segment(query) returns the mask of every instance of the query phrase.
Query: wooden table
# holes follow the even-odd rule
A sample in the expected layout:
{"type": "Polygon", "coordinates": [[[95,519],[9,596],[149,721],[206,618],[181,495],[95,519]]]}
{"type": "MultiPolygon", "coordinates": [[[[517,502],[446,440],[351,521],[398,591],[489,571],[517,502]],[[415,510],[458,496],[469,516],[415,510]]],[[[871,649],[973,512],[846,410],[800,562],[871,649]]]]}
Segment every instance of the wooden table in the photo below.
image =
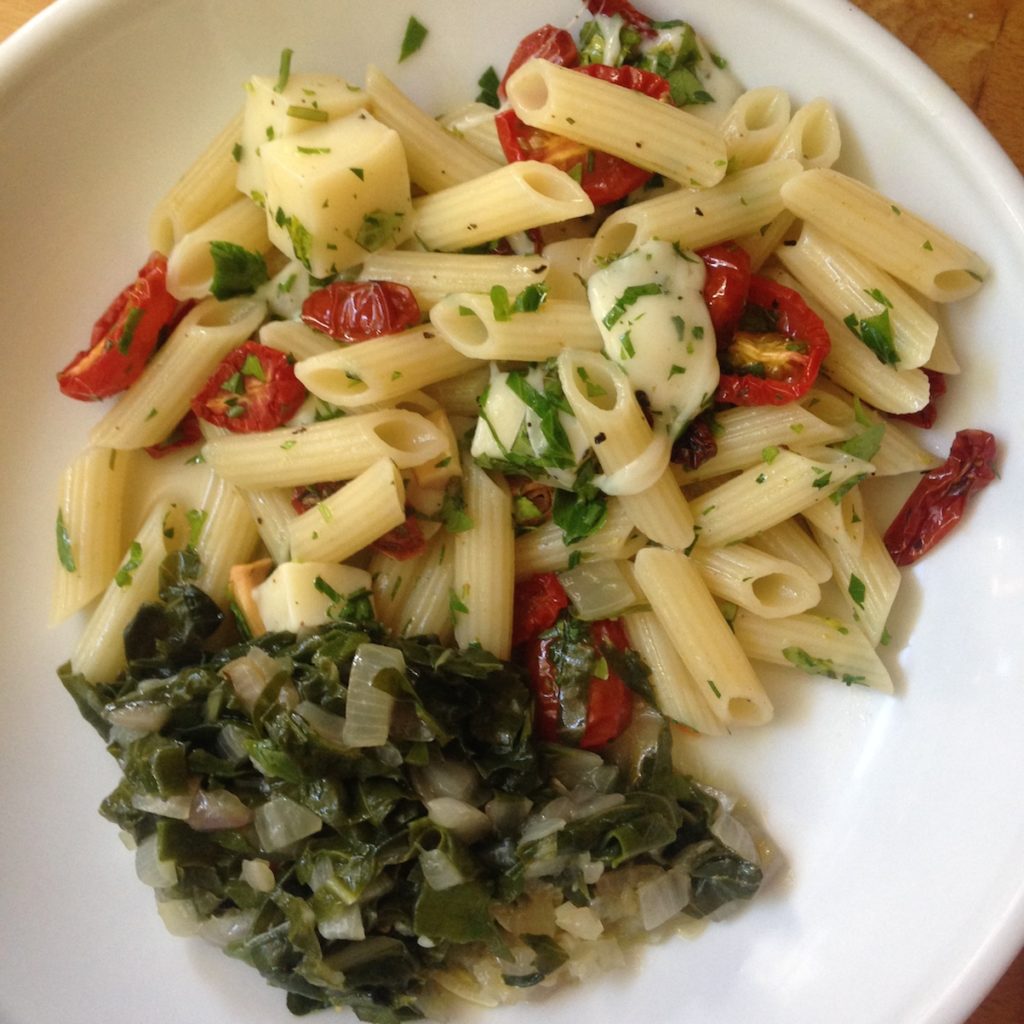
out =
{"type": "MultiPolygon", "coordinates": [[[[973,109],[1023,172],[1024,162],[1024,0],[855,0],[856,4],[890,30],[941,75],[969,106],[973,109]]],[[[1024,955],[1023,951],[995,988],[966,1024],[1024,1024],[1024,955]]],[[[5,37],[47,5],[50,0],[0,0],[0,40],[5,37]]]]}

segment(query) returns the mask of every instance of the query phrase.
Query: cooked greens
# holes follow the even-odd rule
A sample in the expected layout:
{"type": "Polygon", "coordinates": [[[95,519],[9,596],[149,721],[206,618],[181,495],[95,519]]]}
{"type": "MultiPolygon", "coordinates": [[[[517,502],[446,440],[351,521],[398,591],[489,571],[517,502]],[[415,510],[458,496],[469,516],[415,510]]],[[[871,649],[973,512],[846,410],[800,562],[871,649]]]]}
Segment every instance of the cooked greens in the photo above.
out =
{"type": "Polygon", "coordinates": [[[196,585],[191,549],[166,561],[160,602],[145,606],[127,632],[131,650],[127,676],[96,686],[64,667],[61,680],[121,767],[123,777],[100,810],[134,840],[138,875],[155,888],[162,915],[177,932],[197,932],[258,969],[269,983],[286,990],[289,1010],[300,1015],[322,1007],[350,1007],[360,1020],[387,1023],[420,1018],[434,992],[485,989],[497,1001],[512,997],[586,957],[587,940],[598,935],[628,941],[683,913],[698,918],[755,893],[762,877],[748,835],[740,853],[718,838],[722,817],[735,824],[710,791],[671,770],[669,727],[650,708],[603,754],[536,742],[532,732],[532,698],[523,672],[480,649],[454,651],[426,638],[394,640],[373,622],[334,621],[307,635],[271,634],[209,652],[202,643],[219,622],[196,585]],[[378,670],[372,685],[393,700],[386,744],[356,748],[345,742],[352,664],[367,647],[389,647],[404,668],[378,670]]]}

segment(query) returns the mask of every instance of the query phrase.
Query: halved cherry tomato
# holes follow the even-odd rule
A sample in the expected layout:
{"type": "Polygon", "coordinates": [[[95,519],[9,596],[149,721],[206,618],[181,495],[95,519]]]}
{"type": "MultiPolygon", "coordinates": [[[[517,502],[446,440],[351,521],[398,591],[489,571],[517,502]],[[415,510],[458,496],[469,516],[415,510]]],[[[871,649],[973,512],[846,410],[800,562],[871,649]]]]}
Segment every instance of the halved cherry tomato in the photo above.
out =
{"type": "Polygon", "coordinates": [[[514,619],[512,645],[517,645],[552,627],[560,614],[569,604],[568,596],[555,573],[541,573],[516,583],[514,594],[514,619]]]}
{"type": "MultiPolygon", "coordinates": [[[[508,161],[537,160],[554,166],[573,175],[596,206],[614,202],[647,183],[652,177],[651,173],[620,158],[544,130],[526,125],[511,108],[496,115],[495,122],[499,140],[508,161]]],[[[643,94],[668,103],[671,89],[668,82],[657,74],[630,66],[614,67],[597,63],[572,70],[643,94]]]]}
{"type": "Polygon", "coordinates": [[[703,293],[719,347],[727,345],[739,321],[747,302],[751,276],[751,264],[749,254],[737,244],[730,241],[697,251],[706,266],[706,275],[703,293]]]}
{"type": "Polygon", "coordinates": [[[764,331],[736,330],[727,348],[718,353],[722,369],[716,396],[718,402],[742,406],[784,404],[802,396],[810,389],[817,377],[823,360],[830,350],[830,338],[822,321],[808,306],[796,291],[764,277],[753,275],[750,282],[747,314],[753,306],[757,314],[774,325],[775,330],[764,331]]]}
{"type": "Polygon", "coordinates": [[[381,336],[400,332],[418,324],[421,319],[420,308],[413,292],[405,284],[383,281],[347,282],[338,281],[312,292],[303,303],[300,317],[307,325],[339,341],[348,342],[360,342],[381,336]]]}
{"type": "Polygon", "coordinates": [[[527,61],[535,57],[547,60],[554,64],[567,67],[576,67],[579,62],[579,55],[573,36],[566,30],[547,24],[531,33],[522,39],[513,54],[498,88],[498,96],[505,97],[505,85],[511,74],[527,61]]]}
{"type": "Polygon", "coordinates": [[[929,401],[923,408],[913,413],[897,414],[892,417],[910,424],[926,429],[933,427],[937,417],[937,411],[936,400],[947,392],[947,388],[944,374],[924,367],[924,372],[929,380],[929,401]]]}
{"type": "Polygon", "coordinates": [[[404,561],[419,555],[426,548],[426,542],[417,519],[413,514],[408,514],[404,523],[387,532],[372,543],[373,549],[398,561],[404,561]]]}
{"type": "Polygon", "coordinates": [[[165,439],[154,445],[146,447],[145,451],[153,458],[160,458],[198,443],[203,438],[198,418],[195,413],[190,410],[165,439]]]}
{"type": "Polygon", "coordinates": [[[161,338],[162,330],[173,322],[179,304],[166,290],[166,257],[155,252],[139,271],[135,280],[123,289],[93,326],[89,348],[79,352],[57,376],[61,392],[72,399],[88,401],[109,397],[126,389],[139,377],[161,338]]]}
{"type": "Polygon", "coordinates": [[[290,360],[284,353],[250,340],[245,342],[227,356],[192,402],[192,409],[201,419],[239,433],[268,430],[281,425],[293,416],[306,397],[306,390],[296,377],[290,360]]]}
{"type": "Polygon", "coordinates": [[[591,14],[609,16],[621,15],[625,22],[644,34],[651,34],[655,31],[651,18],[639,11],[627,0],[587,0],[587,7],[591,14]]]}
{"type": "MultiPolygon", "coordinates": [[[[632,716],[633,699],[627,686],[606,662],[607,671],[599,676],[591,676],[587,683],[585,722],[565,723],[564,698],[559,678],[555,649],[560,642],[559,637],[544,632],[530,641],[525,648],[526,662],[535,699],[535,728],[539,737],[548,742],[566,742],[566,732],[570,727],[577,735],[583,726],[577,744],[584,749],[594,749],[604,746],[619,735],[628,725],[632,716]]],[[[624,651],[628,646],[623,630],[617,621],[606,620],[590,624],[589,630],[590,644],[599,656],[608,646],[624,651]]]]}
{"type": "Polygon", "coordinates": [[[884,543],[895,563],[900,566],[910,565],[932,548],[961,520],[969,497],[997,478],[994,466],[997,450],[994,435],[982,430],[968,429],[956,432],[949,455],[943,465],[924,474],[885,532],[884,543]]]}

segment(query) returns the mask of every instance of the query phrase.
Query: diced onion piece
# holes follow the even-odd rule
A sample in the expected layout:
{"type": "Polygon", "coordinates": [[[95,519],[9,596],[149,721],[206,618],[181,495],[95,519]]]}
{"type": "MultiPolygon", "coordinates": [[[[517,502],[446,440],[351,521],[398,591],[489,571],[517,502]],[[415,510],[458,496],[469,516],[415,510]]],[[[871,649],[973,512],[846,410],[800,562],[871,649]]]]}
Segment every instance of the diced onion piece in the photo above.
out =
{"type": "Polygon", "coordinates": [[[324,938],[330,940],[341,940],[360,941],[365,939],[365,932],[360,909],[357,904],[347,907],[335,906],[328,915],[317,921],[317,929],[324,938]]]}
{"type": "Polygon", "coordinates": [[[710,830],[724,845],[744,859],[756,865],[760,865],[760,859],[755,843],[747,829],[732,815],[723,810],[718,813],[710,825],[710,830]]]}
{"type": "Polygon", "coordinates": [[[261,849],[268,852],[282,849],[302,839],[319,832],[323,824],[319,816],[302,805],[285,796],[276,796],[256,809],[254,815],[254,822],[261,849]]]}
{"type": "Polygon", "coordinates": [[[490,820],[495,831],[500,835],[510,835],[519,829],[532,809],[532,802],[528,797],[502,793],[498,793],[485,805],[484,810],[490,820]]]}
{"type": "Polygon", "coordinates": [[[257,916],[256,909],[242,910],[235,909],[207,919],[198,927],[197,934],[206,941],[220,948],[224,948],[232,943],[245,939],[251,932],[257,916]]]}
{"type": "Polygon", "coordinates": [[[197,910],[191,900],[185,899],[175,899],[158,902],[158,911],[165,926],[170,933],[177,937],[190,937],[197,933],[201,924],[197,910]]]}
{"type": "Polygon", "coordinates": [[[135,733],[144,734],[158,732],[168,721],[171,711],[167,703],[139,700],[116,706],[108,705],[104,710],[104,716],[111,724],[135,733]]]}
{"type": "Polygon", "coordinates": [[[557,575],[569,598],[578,617],[586,621],[593,621],[616,618],[642,602],[618,561],[585,562],[557,575]]]}
{"type": "Polygon", "coordinates": [[[237,829],[249,824],[252,820],[252,811],[234,794],[224,788],[207,791],[200,788],[195,793],[187,820],[190,827],[198,831],[213,831],[221,829],[237,829]]]}
{"type": "Polygon", "coordinates": [[[243,860],[241,868],[241,878],[258,892],[269,893],[275,888],[276,880],[273,871],[267,861],[261,858],[243,860]]]}
{"type": "Polygon", "coordinates": [[[425,880],[432,889],[439,891],[447,889],[466,881],[465,876],[445,853],[439,849],[424,850],[420,853],[419,862],[425,880]]]}
{"type": "Polygon", "coordinates": [[[247,710],[251,712],[266,686],[281,667],[278,662],[259,647],[252,646],[246,654],[226,664],[222,670],[229,680],[239,699],[247,710]]]}
{"type": "Polygon", "coordinates": [[[435,824],[447,829],[467,843],[472,843],[491,833],[491,822],[487,815],[482,811],[463,801],[448,797],[439,797],[426,802],[428,815],[435,824]]]}
{"type": "Polygon", "coordinates": [[[373,644],[361,644],[356,650],[350,672],[343,739],[347,746],[356,748],[381,746],[387,742],[394,699],[390,694],[373,686],[374,681],[381,670],[392,669],[404,673],[405,664],[402,652],[390,647],[373,644]]]}
{"type": "Polygon", "coordinates": [[[135,867],[138,878],[146,885],[156,889],[165,888],[176,885],[178,881],[177,868],[174,860],[160,860],[156,834],[154,833],[140,842],[135,852],[135,867]]]}
{"type": "Polygon", "coordinates": [[[422,767],[416,768],[411,772],[413,785],[417,793],[425,803],[438,797],[449,797],[476,805],[482,789],[480,775],[472,765],[461,761],[434,760],[422,767]]]}
{"type": "Polygon", "coordinates": [[[138,793],[132,794],[131,803],[134,808],[141,811],[163,817],[184,821],[188,819],[190,813],[194,795],[198,787],[198,779],[191,779],[187,793],[166,797],[161,797],[154,794],[138,793]]]}
{"type": "Polygon", "coordinates": [[[646,931],[650,931],[660,926],[680,912],[690,900],[691,885],[689,873],[680,865],[666,871],[659,877],[641,884],[637,891],[641,920],[646,931]]]}
{"type": "Polygon", "coordinates": [[[604,931],[601,919],[591,907],[584,906],[578,907],[567,901],[555,909],[555,921],[558,927],[577,938],[584,940],[596,940],[604,931]]]}
{"type": "Polygon", "coordinates": [[[345,746],[344,738],[345,718],[327,711],[319,705],[309,701],[302,701],[296,708],[296,712],[304,719],[316,735],[329,744],[339,747],[345,746]]]}

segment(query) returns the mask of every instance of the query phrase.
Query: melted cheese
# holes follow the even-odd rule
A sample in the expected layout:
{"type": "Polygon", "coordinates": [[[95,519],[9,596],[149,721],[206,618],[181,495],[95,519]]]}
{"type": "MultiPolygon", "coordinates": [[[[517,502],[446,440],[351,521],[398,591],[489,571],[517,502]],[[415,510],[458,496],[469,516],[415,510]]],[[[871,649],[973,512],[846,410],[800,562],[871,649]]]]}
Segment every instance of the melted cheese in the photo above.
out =
{"type": "Polygon", "coordinates": [[[695,254],[681,255],[670,242],[650,241],[593,274],[588,285],[589,302],[603,337],[605,354],[624,369],[634,390],[643,392],[655,417],[655,426],[674,438],[708,404],[717,386],[719,373],[714,332],[703,296],[705,266],[695,254]]]}

